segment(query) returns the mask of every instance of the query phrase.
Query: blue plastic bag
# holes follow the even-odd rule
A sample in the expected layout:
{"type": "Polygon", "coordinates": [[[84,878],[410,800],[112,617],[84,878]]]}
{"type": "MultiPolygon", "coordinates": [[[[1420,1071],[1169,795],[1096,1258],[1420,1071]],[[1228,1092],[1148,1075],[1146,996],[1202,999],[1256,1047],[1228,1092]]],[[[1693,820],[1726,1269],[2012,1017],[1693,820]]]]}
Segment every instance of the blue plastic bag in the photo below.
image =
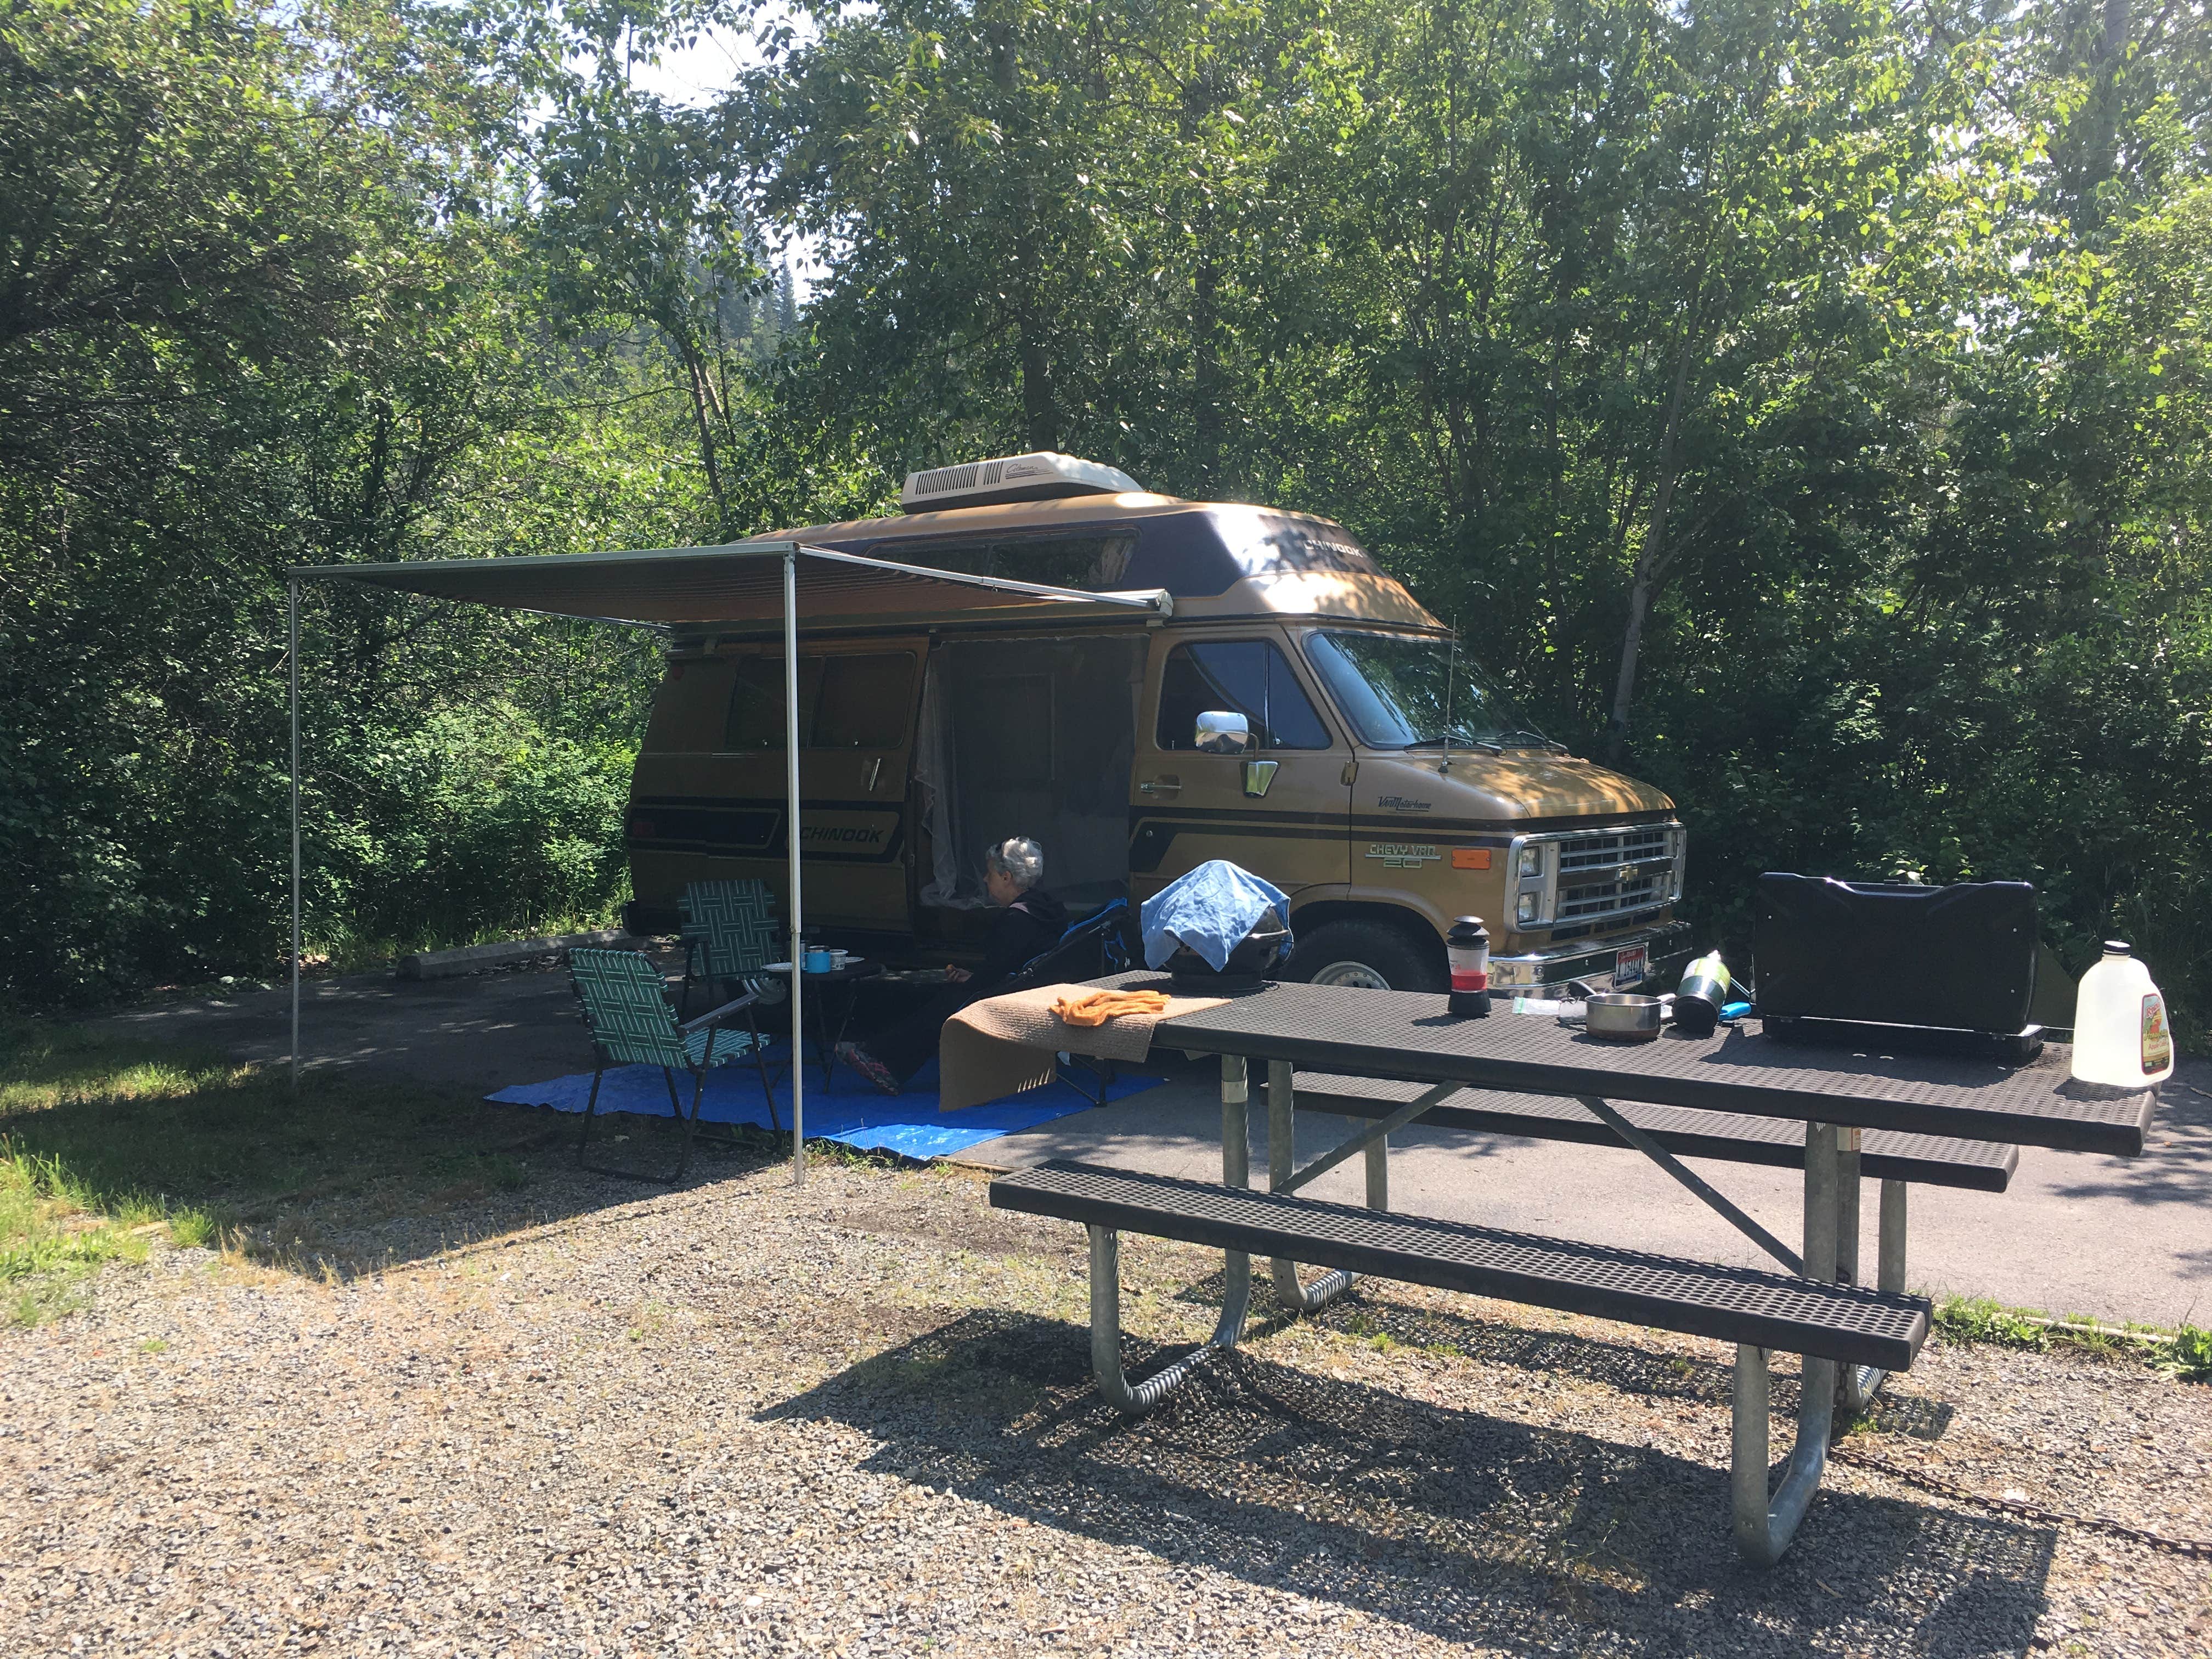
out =
{"type": "Polygon", "coordinates": [[[1287,930],[1290,925],[1287,896],[1274,885],[1231,862],[1218,860],[1203,864],[1170,884],[1141,906],[1140,929],[1146,965],[1156,969],[1164,965],[1180,945],[1188,945],[1217,972],[1224,970],[1231,953],[1271,909],[1287,930]]]}

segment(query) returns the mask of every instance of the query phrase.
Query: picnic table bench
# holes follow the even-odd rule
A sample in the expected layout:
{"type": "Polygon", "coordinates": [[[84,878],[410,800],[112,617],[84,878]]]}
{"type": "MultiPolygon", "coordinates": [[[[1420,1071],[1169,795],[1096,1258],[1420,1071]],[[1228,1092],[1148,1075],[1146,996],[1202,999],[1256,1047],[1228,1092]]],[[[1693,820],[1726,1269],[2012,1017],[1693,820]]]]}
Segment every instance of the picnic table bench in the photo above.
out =
{"type": "MultiPolygon", "coordinates": [[[[1914,1178],[2001,1189],[2022,1144],[2130,1156],[2141,1152],[2156,1093],[2072,1084],[2065,1049],[2052,1046],[2032,1066],[1784,1046],[1748,1021],[1700,1039],[1670,1031],[1651,1044],[1619,1046],[1536,1017],[1453,1018],[1435,995],[1272,983],[1211,1008],[1161,1021],[1153,1043],[1220,1057],[1224,1176],[1219,1186],[1060,1162],[995,1180],[992,1204],[1080,1223],[1090,1231],[1091,1358],[1103,1393],[1121,1410],[1148,1411],[1190,1374],[1200,1352],[1236,1344],[1249,1312],[1252,1255],[1272,1257],[1278,1298],[1296,1310],[1319,1309],[1363,1273],[1735,1342],[1731,1485],[1734,1534],[1747,1558],[1769,1565],[1784,1553],[1823,1476],[1837,1394],[1862,1400],[1888,1370],[1909,1367],[1928,1331],[1929,1302],[1903,1292],[1902,1187],[1914,1178]],[[1567,1139],[1613,1138],[1642,1152],[1773,1255],[1787,1273],[1738,1267],[1388,1212],[1388,1136],[1417,1121],[1446,1129],[1534,1126],[1567,1139]],[[1205,1346],[1139,1383],[1121,1365],[1118,1235],[1126,1230],[1224,1250],[1226,1291],[1215,1331],[1205,1346]],[[1781,1163],[1779,1123],[1797,1126],[1805,1182],[1802,1251],[1792,1251],[1680,1164],[1676,1152],[1781,1163]],[[1894,1253],[1885,1248],[1879,1287],[1855,1284],[1860,1178],[1871,1170],[1900,1196],[1894,1253]],[[1796,1438],[1778,1486],[1769,1492],[1769,1351],[1803,1356],[1796,1438]],[[1292,1168],[1297,1067],[1307,1067],[1307,1103],[1371,1121],[1303,1169],[1292,1168]],[[1358,1153],[1367,1164],[1366,1208],[1296,1197],[1296,1189],[1358,1153]],[[1270,1190],[1249,1191],[1249,1069],[1267,1067],[1270,1190]],[[1328,1270],[1314,1285],[1300,1280],[1299,1264],[1328,1270]]],[[[1115,988],[1164,984],[1159,975],[1137,972],[1091,982],[1115,988]]]]}

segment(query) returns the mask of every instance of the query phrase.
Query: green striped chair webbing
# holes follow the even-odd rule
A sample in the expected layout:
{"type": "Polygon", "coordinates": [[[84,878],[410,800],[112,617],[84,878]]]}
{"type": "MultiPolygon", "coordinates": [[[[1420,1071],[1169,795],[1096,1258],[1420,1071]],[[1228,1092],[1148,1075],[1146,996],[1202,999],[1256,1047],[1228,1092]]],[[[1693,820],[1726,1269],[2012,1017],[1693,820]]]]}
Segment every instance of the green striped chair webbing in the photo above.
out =
{"type": "Polygon", "coordinates": [[[750,879],[694,882],[686,887],[681,898],[686,948],[699,952],[695,963],[696,971],[706,980],[732,980],[755,974],[767,963],[780,957],[782,939],[770,891],[764,882],[750,879]]]}
{"type": "Polygon", "coordinates": [[[751,1038],[744,1030],[682,1031],[667,1002],[659,971],[642,952],[579,949],[568,953],[572,976],[594,1040],[612,1062],[695,1070],[706,1063],[711,1038],[713,1065],[732,1061],[749,1052],[751,1038]]]}

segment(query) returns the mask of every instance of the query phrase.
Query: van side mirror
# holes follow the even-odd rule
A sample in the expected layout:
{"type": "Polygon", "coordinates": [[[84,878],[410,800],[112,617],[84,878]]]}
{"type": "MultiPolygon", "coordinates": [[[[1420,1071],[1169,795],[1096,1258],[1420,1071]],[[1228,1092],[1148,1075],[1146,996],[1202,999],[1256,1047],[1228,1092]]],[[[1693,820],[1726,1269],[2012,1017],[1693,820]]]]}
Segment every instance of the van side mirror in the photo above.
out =
{"type": "Polygon", "coordinates": [[[1234,711],[1208,711],[1199,714],[1195,720],[1194,747],[1201,752],[1233,756],[1244,754],[1252,746],[1249,726],[1246,714],[1234,711]]]}

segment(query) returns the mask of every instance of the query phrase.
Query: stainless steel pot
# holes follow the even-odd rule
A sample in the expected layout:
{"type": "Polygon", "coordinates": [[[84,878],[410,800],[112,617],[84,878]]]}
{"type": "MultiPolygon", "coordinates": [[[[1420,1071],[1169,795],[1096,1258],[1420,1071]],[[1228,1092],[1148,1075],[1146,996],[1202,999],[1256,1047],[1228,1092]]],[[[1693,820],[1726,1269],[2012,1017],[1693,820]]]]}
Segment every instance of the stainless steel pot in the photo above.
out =
{"type": "Polygon", "coordinates": [[[1586,999],[1585,1026],[1592,1036],[1623,1042],[1646,1042],[1656,1040],[1661,1032],[1665,1012],[1662,998],[1646,995],[1610,993],[1591,995],[1586,999]]]}

